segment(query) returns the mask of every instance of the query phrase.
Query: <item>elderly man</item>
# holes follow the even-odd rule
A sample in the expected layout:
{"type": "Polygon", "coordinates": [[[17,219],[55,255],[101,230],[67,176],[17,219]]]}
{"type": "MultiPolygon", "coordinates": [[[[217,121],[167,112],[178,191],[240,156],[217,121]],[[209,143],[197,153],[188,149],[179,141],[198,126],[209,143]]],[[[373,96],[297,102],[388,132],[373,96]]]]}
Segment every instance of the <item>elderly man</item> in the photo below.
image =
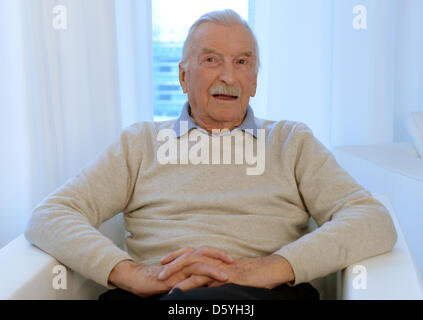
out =
{"type": "Polygon", "coordinates": [[[255,95],[259,65],[257,42],[247,23],[230,9],[205,14],[192,26],[185,43],[180,68],[180,84],[189,97],[178,120],[136,123],[123,131],[119,141],[113,144],[93,162],[36,207],[25,234],[30,241],[76,271],[110,289],[102,298],[125,297],[144,297],[175,299],[212,298],[268,299],[319,298],[309,282],[345,267],[362,259],[390,251],[396,240],[396,233],[387,210],[341,168],[327,149],[318,141],[304,124],[291,121],[271,121],[255,118],[248,100],[255,95]],[[127,252],[121,250],[97,230],[101,223],[119,213],[123,213],[127,230],[127,252]],[[308,233],[307,223],[312,216],[319,227],[308,233]],[[261,163],[259,170],[251,171],[252,158],[261,163]],[[256,156],[247,156],[247,149],[256,150],[256,156]],[[228,152],[221,162],[220,151],[228,152]]]}

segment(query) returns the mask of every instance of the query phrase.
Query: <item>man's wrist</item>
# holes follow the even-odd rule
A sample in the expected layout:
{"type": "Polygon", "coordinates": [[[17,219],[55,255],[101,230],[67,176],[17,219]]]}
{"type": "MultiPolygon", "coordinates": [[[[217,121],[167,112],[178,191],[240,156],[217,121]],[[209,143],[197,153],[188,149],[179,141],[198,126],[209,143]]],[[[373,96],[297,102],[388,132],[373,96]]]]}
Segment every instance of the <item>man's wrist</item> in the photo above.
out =
{"type": "Polygon", "coordinates": [[[108,280],[109,284],[126,290],[129,290],[129,283],[130,275],[135,268],[139,266],[139,264],[132,260],[126,259],[128,260],[123,260],[119,262],[114,266],[109,275],[108,280]]]}
{"type": "Polygon", "coordinates": [[[272,269],[275,275],[275,279],[277,279],[278,284],[288,283],[289,282],[293,283],[295,280],[295,274],[291,265],[287,259],[280,255],[274,254],[273,254],[268,257],[271,258],[274,262],[273,266],[274,265],[273,269],[272,269]]]}

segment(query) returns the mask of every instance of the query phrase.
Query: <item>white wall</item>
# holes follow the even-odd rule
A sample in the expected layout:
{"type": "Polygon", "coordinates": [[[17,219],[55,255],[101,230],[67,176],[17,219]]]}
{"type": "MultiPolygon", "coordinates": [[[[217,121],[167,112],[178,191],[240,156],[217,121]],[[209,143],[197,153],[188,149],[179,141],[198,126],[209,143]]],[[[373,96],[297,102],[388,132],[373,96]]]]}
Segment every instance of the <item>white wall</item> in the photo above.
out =
{"type": "Polygon", "coordinates": [[[327,124],[327,119],[330,119],[331,65],[331,47],[332,35],[331,31],[332,5],[331,1],[256,1],[255,31],[257,36],[261,53],[262,69],[259,74],[257,94],[253,105],[255,112],[259,116],[274,120],[280,120],[284,119],[302,121],[311,126],[317,136],[326,144],[330,142],[330,128],[327,124]]]}
{"type": "Polygon", "coordinates": [[[397,51],[397,66],[395,79],[394,114],[394,141],[411,141],[405,125],[406,119],[410,112],[423,112],[423,1],[417,0],[407,0],[402,2],[402,6],[398,6],[398,30],[397,39],[398,37],[397,47],[401,49],[397,51]]]}
{"type": "Polygon", "coordinates": [[[423,111],[423,14],[423,0],[388,0],[384,1],[364,0],[358,2],[354,0],[261,0],[256,2],[254,25],[260,48],[263,68],[260,72],[257,95],[252,101],[255,112],[259,116],[276,120],[284,119],[301,121],[309,125],[319,139],[329,147],[356,144],[371,144],[398,141],[411,141],[406,129],[405,120],[411,111],[423,111]],[[357,4],[365,7],[366,26],[364,30],[354,28],[353,22],[359,14],[352,11],[357,4]]]}

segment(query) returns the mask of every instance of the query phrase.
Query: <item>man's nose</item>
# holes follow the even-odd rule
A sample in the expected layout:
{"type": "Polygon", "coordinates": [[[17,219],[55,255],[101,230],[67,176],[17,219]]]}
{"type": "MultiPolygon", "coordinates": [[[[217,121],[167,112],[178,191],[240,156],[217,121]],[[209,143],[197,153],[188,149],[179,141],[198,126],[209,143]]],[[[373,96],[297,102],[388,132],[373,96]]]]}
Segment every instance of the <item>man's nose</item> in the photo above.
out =
{"type": "Polygon", "coordinates": [[[235,71],[233,66],[232,63],[228,62],[223,65],[223,68],[220,75],[220,80],[227,84],[228,85],[233,85],[235,82],[235,71]]]}

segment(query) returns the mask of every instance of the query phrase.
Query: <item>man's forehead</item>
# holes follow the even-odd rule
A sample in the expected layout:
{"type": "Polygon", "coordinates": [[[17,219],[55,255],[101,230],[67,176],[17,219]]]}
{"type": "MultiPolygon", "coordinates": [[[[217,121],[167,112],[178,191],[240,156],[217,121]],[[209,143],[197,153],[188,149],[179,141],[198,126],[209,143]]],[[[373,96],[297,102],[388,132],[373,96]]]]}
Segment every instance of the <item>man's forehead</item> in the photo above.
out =
{"type": "MultiPolygon", "coordinates": [[[[209,47],[202,47],[200,50],[200,54],[214,54],[223,55],[223,53],[216,49],[209,47]]],[[[251,50],[242,50],[236,55],[239,56],[253,56],[253,51],[251,50]]]]}
{"type": "Polygon", "coordinates": [[[239,25],[223,25],[207,22],[199,26],[195,33],[193,39],[194,46],[202,53],[221,53],[222,49],[232,47],[238,53],[254,52],[254,40],[245,26],[239,25]]]}
{"type": "Polygon", "coordinates": [[[193,37],[196,42],[207,42],[212,41],[225,40],[234,37],[237,41],[248,42],[253,41],[251,34],[245,26],[240,24],[226,25],[221,24],[212,22],[204,22],[200,24],[194,32],[193,37]]]}

